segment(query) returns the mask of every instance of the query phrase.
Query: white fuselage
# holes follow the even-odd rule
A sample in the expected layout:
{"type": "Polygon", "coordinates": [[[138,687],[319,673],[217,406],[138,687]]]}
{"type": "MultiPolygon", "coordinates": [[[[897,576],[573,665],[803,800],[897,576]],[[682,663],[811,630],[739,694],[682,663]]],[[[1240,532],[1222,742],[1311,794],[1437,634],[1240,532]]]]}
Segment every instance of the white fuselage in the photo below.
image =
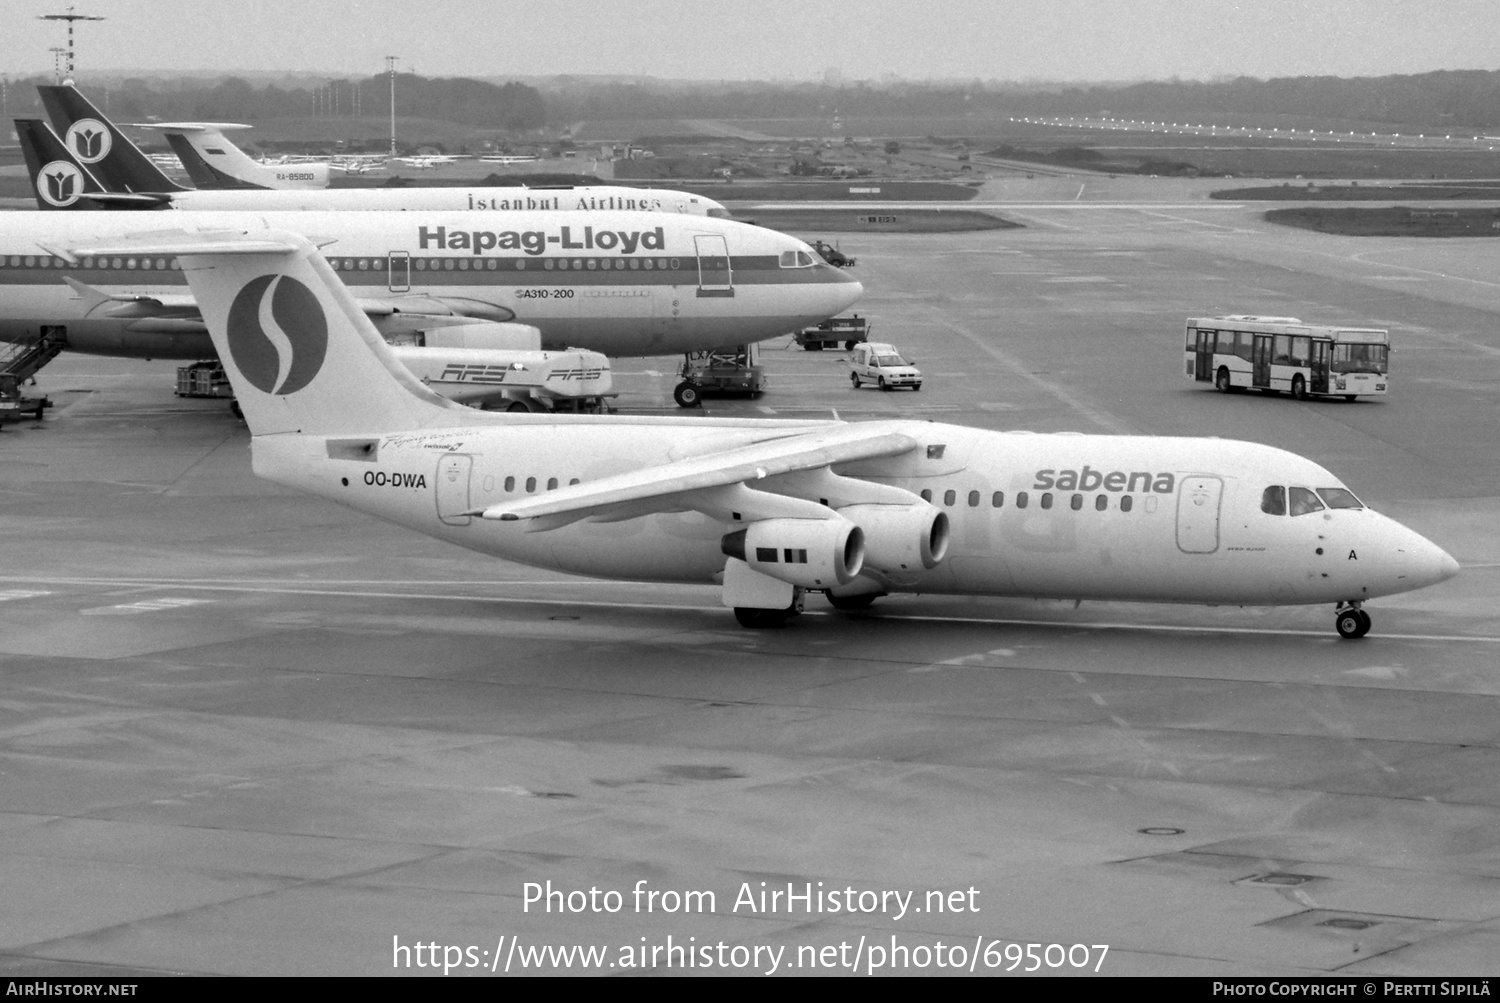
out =
{"type": "MultiPolygon", "coordinates": [[[[727,218],[728,212],[716,201],[686,192],[610,186],[582,186],[574,187],[416,186],[385,188],[234,189],[176,192],[171,196],[171,209],[202,211],[469,211],[493,213],[567,211],[656,212],[727,218]]],[[[298,164],[264,169],[293,174],[299,173],[298,164]]]]}
{"type": "MultiPolygon", "coordinates": [[[[888,575],[868,586],[889,591],[1262,605],[1360,601],[1440,582],[1457,568],[1442,550],[1394,521],[1364,508],[1328,509],[1294,517],[1262,511],[1263,494],[1270,485],[1339,488],[1341,483],[1321,466],[1276,448],[1225,440],[1146,438],[992,432],[932,422],[878,423],[915,439],[919,447],[903,455],[836,465],[840,475],[899,487],[929,500],[947,514],[953,531],[947,558],[933,568],[888,575]]],[[[726,568],[720,539],[745,525],[691,512],[653,514],[621,522],[578,522],[538,533],[524,521],[502,523],[464,514],[526,495],[818,428],[815,423],[708,420],[691,424],[650,419],[520,419],[506,426],[439,429],[372,437],[378,445],[359,459],[340,459],[326,439],[310,436],[261,436],[252,441],[257,474],[471,549],[523,563],[597,577],[713,584],[726,568]]],[[[796,495],[773,477],[751,483],[755,489],[796,495]]]]}
{"type": "MultiPolygon", "coordinates": [[[[775,231],[727,220],[673,213],[581,212],[292,212],[284,213],[196,213],[173,220],[199,230],[255,230],[277,227],[306,234],[318,242],[340,277],[383,330],[412,315],[451,314],[494,320],[516,319],[541,329],[543,349],[586,348],[614,357],[674,354],[772,338],[831,317],[854,303],[863,290],[858,282],[816,258],[803,242],[775,231]]],[[[63,280],[66,276],[110,294],[180,301],[189,291],[173,260],[149,255],[83,259],[74,266],[43,248],[61,249],[161,228],[162,218],[131,213],[10,212],[0,236],[0,341],[34,337],[42,326],[63,326],[72,350],[96,354],[157,358],[209,359],[215,352],[200,319],[189,310],[151,312],[148,306],[83,300],[63,280]]]]}

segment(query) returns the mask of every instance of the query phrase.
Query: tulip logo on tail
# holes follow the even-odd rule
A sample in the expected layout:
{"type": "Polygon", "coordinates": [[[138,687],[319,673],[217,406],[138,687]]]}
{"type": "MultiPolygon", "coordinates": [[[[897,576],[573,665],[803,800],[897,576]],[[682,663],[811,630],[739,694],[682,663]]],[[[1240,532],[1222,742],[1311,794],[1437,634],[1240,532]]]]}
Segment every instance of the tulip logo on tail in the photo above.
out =
{"type": "Polygon", "coordinates": [[[112,144],[112,137],[107,127],[97,120],[89,119],[82,119],[73,123],[66,132],[65,139],[66,145],[82,163],[91,164],[101,161],[109,154],[112,144]]]}
{"type": "Polygon", "coordinates": [[[236,296],[228,313],[227,334],[231,357],[243,376],[256,388],[267,394],[288,395],[306,387],[320,371],[327,352],[328,328],[326,317],[314,293],[305,285],[287,275],[271,274],[252,279],[236,296]]]}
{"type": "Polygon", "coordinates": [[[43,167],[39,173],[36,183],[39,196],[49,204],[60,208],[70,206],[79,200],[83,189],[83,176],[78,167],[65,161],[54,161],[43,167]]]}

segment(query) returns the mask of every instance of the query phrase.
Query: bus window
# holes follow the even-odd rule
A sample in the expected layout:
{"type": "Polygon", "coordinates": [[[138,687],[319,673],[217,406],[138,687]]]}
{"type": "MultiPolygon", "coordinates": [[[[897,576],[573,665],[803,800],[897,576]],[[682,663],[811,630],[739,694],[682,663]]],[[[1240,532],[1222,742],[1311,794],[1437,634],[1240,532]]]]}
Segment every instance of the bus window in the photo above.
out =
{"type": "Polygon", "coordinates": [[[1331,370],[1336,373],[1367,372],[1385,374],[1388,370],[1388,346],[1379,344],[1339,343],[1334,346],[1331,370]]]}
{"type": "Polygon", "coordinates": [[[1266,487],[1263,493],[1261,505],[1262,511],[1267,514],[1281,516],[1286,514],[1286,492],[1284,487],[1277,485],[1266,487]]]}
{"type": "Polygon", "coordinates": [[[1217,334],[1217,343],[1216,352],[1219,354],[1233,354],[1235,350],[1235,336],[1234,332],[1222,331],[1217,334]]]}
{"type": "Polygon", "coordinates": [[[1302,336],[1292,338],[1292,362],[1297,365],[1307,365],[1310,358],[1310,338],[1302,336]]]}
{"type": "Polygon", "coordinates": [[[1246,361],[1251,361],[1252,357],[1253,334],[1249,332],[1238,332],[1235,353],[1238,357],[1246,361]]]}
{"type": "Polygon", "coordinates": [[[1272,364],[1291,364],[1291,337],[1286,335],[1275,335],[1272,364]]]}
{"type": "Polygon", "coordinates": [[[1197,329],[1190,326],[1186,329],[1186,351],[1195,351],[1197,346],[1197,329]]]}
{"type": "Polygon", "coordinates": [[[1351,492],[1343,488],[1319,488],[1316,492],[1329,509],[1361,509],[1365,507],[1351,492]]]}
{"type": "Polygon", "coordinates": [[[1293,517],[1322,511],[1324,506],[1315,493],[1309,489],[1296,486],[1289,488],[1289,503],[1290,513],[1293,517]]]}

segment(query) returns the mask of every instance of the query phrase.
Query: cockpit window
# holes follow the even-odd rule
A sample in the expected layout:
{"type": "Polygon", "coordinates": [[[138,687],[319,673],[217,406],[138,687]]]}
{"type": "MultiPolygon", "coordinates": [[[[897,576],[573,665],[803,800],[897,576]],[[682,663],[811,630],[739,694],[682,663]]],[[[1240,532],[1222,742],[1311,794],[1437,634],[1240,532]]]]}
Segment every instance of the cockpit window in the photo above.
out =
{"type": "Polygon", "coordinates": [[[1267,514],[1281,516],[1286,514],[1286,489],[1278,484],[1266,488],[1263,493],[1261,505],[1262,511],[1267,514]]]}
{"type": "Polygon", "coordinates": [[[1324,510],[1324,506],[1317,496],[1311,489],[1293,486],[1289,488],[1289,502],[1290,514],[1294,517],[1324,510]]]}
{"type": "Polygon", "coordinates": [[[1343,488],[1319,488],[1316,492],[1329,509],[1363,509],[1363,505],[1351,492],[1343,488]]]}
{"type": "Polygon", "coordinates": [[[799,251],[788,250],[780,252],[779,261],[779,266],[783,268],[793,268],[810,267],[815,263],[812,257],[807,251],[799,251]]]}
{"type": "Polygon", "coordinates": [[[721,206],[710,207],[707,211],[707,216],[715,218],[730,218],[730,214],[728,210],[721,206]]]}

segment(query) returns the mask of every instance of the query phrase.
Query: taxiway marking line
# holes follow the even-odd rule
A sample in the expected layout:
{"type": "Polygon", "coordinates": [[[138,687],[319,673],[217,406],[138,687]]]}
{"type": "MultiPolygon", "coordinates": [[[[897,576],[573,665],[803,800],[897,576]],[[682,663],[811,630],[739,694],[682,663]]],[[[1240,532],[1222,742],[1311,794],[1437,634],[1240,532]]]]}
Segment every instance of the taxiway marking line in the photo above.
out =
{"type": "Polygon", "coordinates": [[[944,319],[943,326],[966,339],[979,349],[1016,375],[1038,386],[1073,410],[1099,425],[1117,434],[1133,434],[1131,428],[1108,413],[1090,406],[1072,395],[1053,382],[1043,379],[1010,355],[987,343],[968,329],[950,320],[944,319]]]}
{"type": "MultiPolygon", "coordinates": [[[[608,609],[635,609],[669,611],[721,612],[726,608],[720,605],[614,602],[552,598],[533,598],[447,593],[320,588],[293,588],[266,583],[244,584],[174,580],[18,578],[0,577],[0,581],[61,585],[72,584],[176,588],[209,591],[363,598],[418,599],[538,606],[577,606],[608,609]]],[[[1296,636],[1329,639],[1327,630],[1127,623],[1103,621],[1078,622],[914,614],[881,613],[878,619],[909,622],[1125,631],[1141,633],[1190,633],[1240,635],[1296,636]]],[[[1379,633],[1377,637],[1390,640],[1500,643],[1500,636],[1478,635],[1434,635],[1379,633]]],[[[616,586],[629,583],[601,582],[543,583],[547,584],[616,586]]],[[[809,611],[803,615],[824,617],[836,615],[834,611],[809,611]]],[[[511,582],[506,585],[529,584],[522,582],[511,582]]]]}

